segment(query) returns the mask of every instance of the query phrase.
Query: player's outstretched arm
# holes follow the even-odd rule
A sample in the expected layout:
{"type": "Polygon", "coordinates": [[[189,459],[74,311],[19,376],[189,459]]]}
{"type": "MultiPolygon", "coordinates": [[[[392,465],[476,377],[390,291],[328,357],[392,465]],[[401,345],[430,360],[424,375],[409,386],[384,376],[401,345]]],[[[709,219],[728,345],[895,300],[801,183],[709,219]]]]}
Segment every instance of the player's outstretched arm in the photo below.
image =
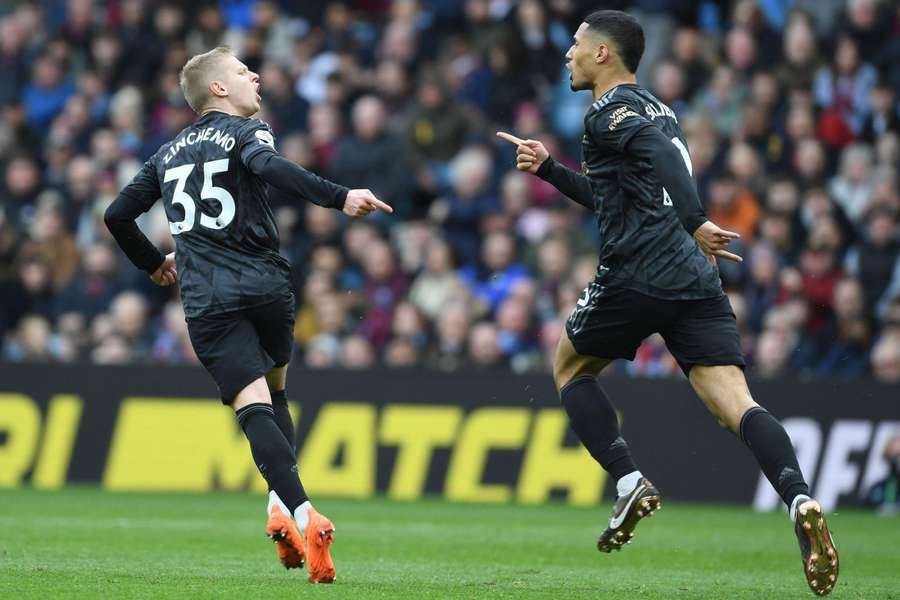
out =
{"type": "Polygon", "coordinates": [[[693,179],[678,148],[656,127],[647,126],[635,133],[627,145],[627,152],[649,160],[653,166],[654,172],[668,195],[684,229],[691,234],[705,253],[711,256],[717,256],[739,262],[743,261],[740,257],[724,249],[732,239],[740,238],[738,234],[720,228],[707,219],[699,198],[693,179]]]}
{"type": "Polygon", "coordinates": [[[536,140],[524,140],[505,132],[497,132],[497,137],[517,146],[517,169],[533,174],[549,182],[562,193],[576,202],[593,211],[595,209],[592,188],[588,178],[560,164],[551,157],[542,143],[536,140]]]}
{"type": "Polygon", "coordinates": [[[154,166],[148,162],[135,177],[119,194],[106,210],[104,216],[105,224],[130,261],[138,268],[147,272],[157,285],[171,285],[174,281],[174,257],[171,265],[166,265],[166,258],[144,234],[134,222],[137,217],[151,208],[160,195],[159,187],[154,166]]]}
{"type": "Polygon", "coordinates": [[[389,213],[393,212],[391,207],[377,198],[368,190],[351,190],[321,177],[304,169],[295,163],[273,152],[259,153],[248,164],[251,171],[262,178],[265,182],[289,194],[296,194],[318,205],[340,210],[353,217],[365,216],[374,210],[379,209],[389,213]]]}

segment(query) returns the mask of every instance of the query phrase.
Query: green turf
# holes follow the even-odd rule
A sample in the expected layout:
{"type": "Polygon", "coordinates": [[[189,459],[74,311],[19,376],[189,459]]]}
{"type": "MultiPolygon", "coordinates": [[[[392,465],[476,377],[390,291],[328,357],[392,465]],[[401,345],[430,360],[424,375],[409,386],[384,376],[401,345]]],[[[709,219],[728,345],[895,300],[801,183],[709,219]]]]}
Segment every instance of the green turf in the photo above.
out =
{"type": "MultiPolygon", "coordinates": [[[[593,545],[609,506],[581,510],[558,504],[540,507],[511,505],[493,506],[451,504],[434,499],[417,502],[322,500],[317,506],[336,523],[337,541],[333,551],[339,573],[335,586],[309,586],[302,572],[285,570],[276,563],[274,548],[264,535],[264,498],[239,494],[193,495],[112,494],[93,489],[72,489],[61,492],[0,491],[0,598],[279,598],[290,597],[369,598],[710,598],[812,598],[803,579],[795,540],[785,514],[755,514],[745,508],[666,504],[665,509],[638,528],[635,541],[618,554],[600,555],[593,545]]],[[[900,599],[900,522],[856,511],[828,515],[841,553],[842,573],[834,598],[900,599]]]]}

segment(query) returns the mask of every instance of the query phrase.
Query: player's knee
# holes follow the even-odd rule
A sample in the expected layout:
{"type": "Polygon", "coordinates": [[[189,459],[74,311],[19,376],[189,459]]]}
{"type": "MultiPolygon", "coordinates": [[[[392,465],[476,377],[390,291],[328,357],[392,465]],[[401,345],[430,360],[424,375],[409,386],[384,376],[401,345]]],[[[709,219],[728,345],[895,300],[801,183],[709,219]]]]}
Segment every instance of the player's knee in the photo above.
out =
{"type": "Polygon", "coordinates": [[[553,370],[555,384],[558,392],[569,383],[574,380],[581,377],[596,377],[599,373],[592,364],[584,361],[574,360],[570,359],[567,360],[555,361],[553,370]]]}
{"type": "Polygon", "coordinates": [[[742,400],[728,399],[724,399],[715,404],[716,408],[714,414],[720,426],[734,433],[739,433],[741,419],[743,415],[749,407],[756,404],[748,404],[742,400]]]}
{"type": "Polygon", "coordinates": [[[270,391],[274,391],[283,390],[286,386],[286,376],[287,364],[279,367],[275,367],[266,373],[265,377],[267,385],[270,391]]]}
{"type": "Polygon", "coordinates": [[[553,373],[557,391],[561,390],[564,386],[577,377],[580,373],[577,364],[570,359],[559,359],[559,356],[554,363],[553,373]]]}
{"type": "Polygon", "coordinates": [[[567,370],[564,363],[558,360],[555,360],[553,366],[553,376],[557,391],[561,390],[569,380],[571,378],[567,374],[567,370]]]}

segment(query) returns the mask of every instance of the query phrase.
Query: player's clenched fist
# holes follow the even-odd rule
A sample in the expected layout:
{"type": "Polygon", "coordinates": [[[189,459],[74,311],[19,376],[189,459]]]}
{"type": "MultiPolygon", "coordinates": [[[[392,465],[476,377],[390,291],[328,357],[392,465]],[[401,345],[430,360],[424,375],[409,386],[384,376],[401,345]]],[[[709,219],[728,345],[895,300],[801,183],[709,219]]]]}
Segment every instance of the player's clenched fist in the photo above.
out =
{"type": "Polygon", "coordinates": [[[388,205],[375,197],[375,196],[369,189],[353,189],[348,192],[344,205],[343,212],[352,217],[364,217],[376,209],[380,209],[388,213],[392,213],[393,209],[388,205]]]}
{"type": "Polygon", "coordinates": [[[520,170],[535,174],[543,162],[549,157],[549,153],[541,142],[529,139],[523,140],[505,132],[496,132],[498,137],[517,146],[516,167],[520,170]]]}

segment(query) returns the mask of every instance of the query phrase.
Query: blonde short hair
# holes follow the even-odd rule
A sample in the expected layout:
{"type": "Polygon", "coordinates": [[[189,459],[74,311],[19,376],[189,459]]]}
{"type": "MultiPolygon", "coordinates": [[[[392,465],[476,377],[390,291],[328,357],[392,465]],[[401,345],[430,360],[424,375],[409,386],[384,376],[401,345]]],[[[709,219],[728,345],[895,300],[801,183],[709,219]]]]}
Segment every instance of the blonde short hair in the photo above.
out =
{"type": "Polygon", "coordinates": [[[233,56],[232,50],[226,46],[219,46],[205,53],[196,55],[189,59],[182,69],[180,75],[180,84],[186,101],[195,112],[199,113],[210,99],[209,83],[213,78],[218,63],[227,56],[233,56]]]}

